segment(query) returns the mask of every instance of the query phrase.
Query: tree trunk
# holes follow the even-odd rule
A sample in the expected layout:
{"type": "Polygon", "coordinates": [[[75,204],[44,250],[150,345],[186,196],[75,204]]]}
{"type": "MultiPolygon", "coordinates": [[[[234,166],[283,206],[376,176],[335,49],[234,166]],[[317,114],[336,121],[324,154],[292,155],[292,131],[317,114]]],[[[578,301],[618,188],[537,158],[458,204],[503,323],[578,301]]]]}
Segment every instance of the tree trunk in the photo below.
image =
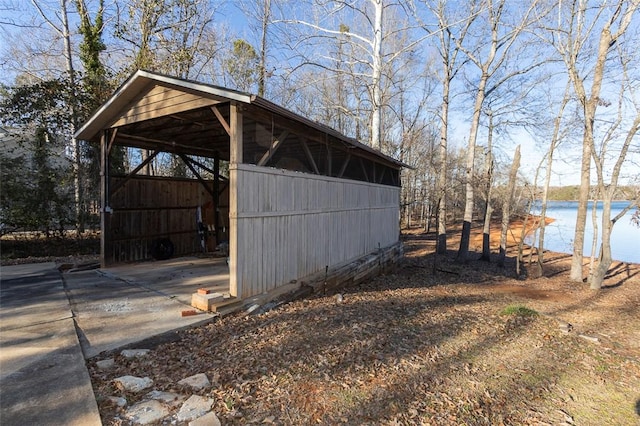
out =
{"type": "Polygon", "coordinates": [[[590,288],[594,290],[598,290],[602,287],[604,279],[612,263],[611,248],[610,240],[613,223],[611,219],[611,200],[606,194],[603,201],[602,218],[602,234],[600,250],[597,263],[590,280],[590,288]]]}
{"type": "Polygon", "coordinates": [[[261,35],[260,58],[259,70],[258,93],[259,97],[264,97],[265,95],[267,75],[266,67],[267,49],[267,36],[271,10],[271,0],[263,0],[263,10],[261,26],[261,35]]]}
{"type": "MultiPolygon", "coordinates": [[[[83,233],[85,229],[83,192],[82,165],[81,157],[82,155],[80,143],[73,135],[70,140],[73,147],[74,193],[76,220],[76,228],[79,233],[83,233]]],[[[73,92],[76,93],[76,84],[75,71],[72,58],[71,39],[68,19],[67,0],[60,0],[63,36],[66,66],[73,92]]],[[[78,124],[78,118],[75,103],[75,99],[72,99],[70,107],[71,111],[71,134],[74,135],[78,124]]]]}
{"type": "Polygon", "coordinates": [[[465,173],[465,206],[460,244],[457,256],[457,260],[464,263],[468,261],[469,253],[470,235],[474,206],[474,194],[473,181],[474,173],[475,151],[478,130],[482,105],[485,97],[485,90],[488,76],[484,71],[478,86],[469,136],[467,157],[465,173]]]}
{"type": "Polygon", "coordinates": [[[548,194],[551,178],[553,161],[555,150],[560,141],[560,129],[565,109],[570,99],[570,80],[567,83],[560,108],[554,120],[554,126],[552,138],[547,155],[547,163],[545,173],[545,179],[541,204],[539,231],[538,256],[538,265],[541,276],[544,272],[543,264],[544,262],[544,241],[546,222],[546,215],[548,200],[548,194]]]}
{"type": "Polygon", "coordinates": [[[487,170],[485,200],[483,235],[483,243],[481,260],[489,262],[491,257],[490,238],[490,225],[492,212],[491,201],[493,167],[492,148],[493,122],[493,116],[491,111],[489,111],[488,116],[489,120],[488,125],[488,134],[487,151],[485,159],[485,166],[487,170]]]}
{"type": "Polygon", "coordinates": [[[382,116],[381,112],[382,106],[382,92],[381,88],[382,76],[382,37],[383,7],[382,0],[370,0],[375,9],[374,26],[372,69],[372,105],[371,132],[371,145],[382,152],[382,138],[381,134],[382,122],[382,116]]]}
{"type": "MultiPolygon", "coordinates": [[[[438,152],[439,165],[438,180],[438,189],[437,234],[436,251],[440,254],[445,254],[447,249],[446,212],[446,196],[447,190],[446,186],[447,180],[447,152],[449,101],[450,79],[447,74],[443,82],[443,96],[441,108],[441,118],[440,141],[438,152]]],[[[449,66],[445,63],[445,69],[449,66]]]]}
{"type": "Polygon", "coordinates": [[[503,204],[502,220],[501,227],[500,248],[498,260],[498,265],[504,267],[506,257],[507,237],[507,233],[509,228],[510,212],[510,205],[513,199],[517,175],[520,163],[520,145],[518,145],[515,150],[513,162],[510,171],[507,189],[507,197],[505,197],[503,204]]]}

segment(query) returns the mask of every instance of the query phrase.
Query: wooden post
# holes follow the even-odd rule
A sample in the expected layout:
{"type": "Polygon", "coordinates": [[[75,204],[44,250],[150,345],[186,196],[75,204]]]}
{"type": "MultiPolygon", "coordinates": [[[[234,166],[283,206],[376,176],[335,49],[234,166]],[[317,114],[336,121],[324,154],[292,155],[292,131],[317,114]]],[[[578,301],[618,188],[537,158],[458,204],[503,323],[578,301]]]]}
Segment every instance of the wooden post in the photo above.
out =
{"type": "Polygon", "coordinates": [[[220,176],[219,172],[220,160],[218,150],[214,154],[214,175],[213,190],[214,218],[215,240],[217,245],[220,241],[221,232],[219,228],[219,180],[220,176]]]}
{"type": "Polygon", "coordinates": [[[242,296],[242,276],[239,276],[239,266],[243,260],[238,257],[240,251],[238,245],[239,241],[238,222],[238,193],[240,185],[240,174],[237,166],[243,162],[243,118],[240,106],[231,102],[230,109],[230,162],[229,169],[230,173],[229,192],[229,279],[230,295],[234,297],[242,296]]]}
{"type": "Polygon", "coordinates": [[[101,212],[100,256],[101,267],[105,267],[112,262],[110,226],[111,218],[111,211],[109,199],[109,161],[108,138],[108,130],[103,130],[100,141],[100,178],[101,200],[100,206],[101,212]]]}

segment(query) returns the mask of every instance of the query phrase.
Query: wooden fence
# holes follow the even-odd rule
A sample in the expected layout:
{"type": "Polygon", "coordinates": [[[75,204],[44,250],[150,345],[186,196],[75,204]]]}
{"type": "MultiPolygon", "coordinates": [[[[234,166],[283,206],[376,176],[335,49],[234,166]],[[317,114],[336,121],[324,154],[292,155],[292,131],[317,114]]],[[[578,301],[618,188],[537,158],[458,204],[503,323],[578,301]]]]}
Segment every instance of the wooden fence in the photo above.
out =
{"type": "Polygon", "coordinates": [[[289,282],[354,260],[374,251],[396,244],[399,238],[399,188],[395,187],[248,165],[239,164],[231,168],[231,181],[237,189],[232,188],[230,205],[231,237],[231,292],[243,298],[266,292],[289,282]]]}
{"type": "MultiPolygon", "coordinates": [[[[153,245],[160,239],[168,238],[174,246],[174,256],[203,252],[197,225],[197,208],[201,207],[204,225],[213,224],[213,204],[211,195],[198,180],[139,176],[131,178],[120,187],[124,177],[111,177],[111,188],[120,188],[111,196],[110,205],[112,211],[110,220],[109,251],[105,257],[112,263],[137,261],[151,259],[153,245]]],[[[228,189],[221,195],[221,210],[228,211],[228,189]]],[[[215,246],[215,235],[209,233],[207,251],[211,251],[215,246]]],[[[212,188],[213,182],[206,182],[212,188]]]]}

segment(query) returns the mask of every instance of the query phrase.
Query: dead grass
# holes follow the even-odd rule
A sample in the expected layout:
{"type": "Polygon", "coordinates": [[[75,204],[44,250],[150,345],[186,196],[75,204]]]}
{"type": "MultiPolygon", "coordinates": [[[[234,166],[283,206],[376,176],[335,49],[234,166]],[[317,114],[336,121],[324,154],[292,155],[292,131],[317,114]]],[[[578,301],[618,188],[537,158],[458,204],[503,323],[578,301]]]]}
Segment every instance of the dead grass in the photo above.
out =
{"type": "MultiPolygon", "coordinates": [[[[414,230],[405,234],[406,259],[396,272],[344,290],[344,300],[338,304],[334,294],[320,295],[292,302],[258,316],[233,315],[208,325],[181,332],[179,341],[159,345],[148,358],[120,362],[114,371],[97,371],[94,358],[89,365],[104,424],[121,424],[118,410],[105,399],[114,393],[110,380],[122,374],[153,377],[158,389],[176,391],[175,383],[188,375],[205,372],[215,386],[204,392],[217,400],[214,408],[224,424],[260,424],[265,421],[288,425],[314,424],[401,425],[539,425],[550,424],[603,425],[638,425],[640,418],[640,266],[616,263],[600,293],[568,281],[569,256],[547,252],[544,277],[522,281],[514,279],[513,258],[504,270],[490,263],[473,260],[464,266],[454,262],[456,242],[452,237],[449,255],[438,257],[438,272],[433,274],[433,237],[414,230]],[[510,305],[536,312],[540,315],[501,315],[510,305]],[[567,334],[558,325],[572,324],[567,334]]],[[[129,395],[130,405],[137,398],[129,395]]]]}

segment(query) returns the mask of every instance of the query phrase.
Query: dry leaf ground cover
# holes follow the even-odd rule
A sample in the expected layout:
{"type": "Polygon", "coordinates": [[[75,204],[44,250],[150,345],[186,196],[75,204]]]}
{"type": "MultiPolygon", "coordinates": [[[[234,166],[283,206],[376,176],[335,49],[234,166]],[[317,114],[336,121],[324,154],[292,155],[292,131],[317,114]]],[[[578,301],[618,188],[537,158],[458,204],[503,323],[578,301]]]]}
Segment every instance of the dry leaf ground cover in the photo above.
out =
{"type": "MultiPolygon", "coordinates": [[[[319,294],[285,304],[255,317],[239,314],[176,334],[175,341],[158,344],[145,359],[118,360],[116,369],[105,372],[95,368],[95,361],[114,354],[105,354],[88,362],[104,425],[125,424],[118,407],[108,402],[108,396],[119,395],[111,379],[126,374],[152,378],[159,390],[179,392],[174,383],[192,374],[205,373],[213,383],[213,387],[200,393],[215,399],[214,409],[223,424],[430,425],[542,425],[546,424],[605,425],[640,425],[640,266],[617,263],[607,281],[608,287],[597,293],[568,281],[569,256],[546,253],[545,276],[524,281],[514,279],[513,262],[503,269],[488,263],[473,260],[464,266],[453,262],[456,241],[451,239],[451,254],[438,257],[440,271],[433,275],[433,236],[414,231],[404,234],[406,259],[395,272],[341,291],[344,300],[338,302],[336,294],[319,294]],[[558,325],[572,329],[567,334],[558,325]]],[[[126,395],[132,405],[137,396],[126,395]]]]}

